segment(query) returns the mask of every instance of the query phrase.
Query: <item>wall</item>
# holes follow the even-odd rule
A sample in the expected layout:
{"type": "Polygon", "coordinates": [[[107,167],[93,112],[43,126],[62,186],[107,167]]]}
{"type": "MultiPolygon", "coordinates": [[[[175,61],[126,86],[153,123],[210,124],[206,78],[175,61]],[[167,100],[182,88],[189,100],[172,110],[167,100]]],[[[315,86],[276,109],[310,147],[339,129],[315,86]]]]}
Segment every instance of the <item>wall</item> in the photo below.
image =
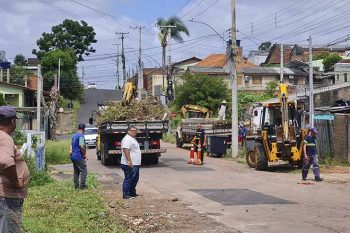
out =
{"type": "Polygon", "coordinates": [[[20,88],[14,87],[4,84],[0,84],[0,93],[4,94],[5,100],[15,107],[24,107],[24,97],[23,90],[20,88]],[[10,97],[9,95],[14,95],[14,97],[10,97]],[[7,98],[6,96],[7,94],[7,98]]]}
{"type": "Polygon", "coordinates": [[[75,130],[74,125],[74,116],[73,112],[67,112],[69,111],[61,113],[59,111],[57,114],[57,119],[56,134],[69,134],[73,131],[75,130]]]}
{"type": "Polygon", "coordinates": [[[345,162],[350,162],[350,114],[335,114],[334,125],[334,134],[333,138],[334,148],[334,159],[345,162]]]}
{"type": "Polygon", "coordinates": [[[315,94],[314,97],[314,101],[315,107],[327,106],[331,106],[335,104],[333,103],[337,100],[341,99],[350,100],[350,87],[346,87],[344,88],[339,89],[332,91],[325,92],[323,93],[315,94]]]}

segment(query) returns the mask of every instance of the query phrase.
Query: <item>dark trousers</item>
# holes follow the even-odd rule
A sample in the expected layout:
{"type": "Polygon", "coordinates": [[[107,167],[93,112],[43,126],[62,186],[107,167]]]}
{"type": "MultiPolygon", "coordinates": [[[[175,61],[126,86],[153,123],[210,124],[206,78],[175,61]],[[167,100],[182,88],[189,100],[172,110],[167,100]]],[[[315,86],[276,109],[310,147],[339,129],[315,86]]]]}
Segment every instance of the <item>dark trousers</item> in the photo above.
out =
{"type": "Polygon", "coordinates": [[[136,196],[136,188],[139,178],[139,170],[140,166],[138,165],[134,165],[130,168],[129,166],[122,164],[121,163],[121,167],[124,172],[124,176],[123,189],[123,197],[130,196],[136,196]]]}
{"type": "Polygon", "coordinates": [[[84,160],[75,161],[71,161],[73,162],[74,174],[74,186],[76,189],[79,188],[79,176],[80,178],[80,187],[81,189],[85,189],[86,188],[86,184],[87,170],[86,160],[82,159],[84,160]]]}
{"type": "Polygon", "coordinates": [[[318,161],[318,156],[316,155],[312,155],[314,156],[308,156],[308,159],[304,160],[304,165],[302,171],[302,177],[306,179],[306,178],[308,174],[309,169],[313,164],[313,173],[315,177],[316,178],[320,178],[320,173],[318,161]]]}

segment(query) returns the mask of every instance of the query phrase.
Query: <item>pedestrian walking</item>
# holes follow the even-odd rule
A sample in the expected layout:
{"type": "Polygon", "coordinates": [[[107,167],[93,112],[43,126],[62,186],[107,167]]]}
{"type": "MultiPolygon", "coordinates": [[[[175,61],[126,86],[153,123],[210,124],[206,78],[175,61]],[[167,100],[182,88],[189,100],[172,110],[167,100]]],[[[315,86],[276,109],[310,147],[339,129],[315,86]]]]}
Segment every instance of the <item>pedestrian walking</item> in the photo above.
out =
{"type": "Polygon", "coordinates": [[[15,145],[13,140],[10,135],[16,128],[16,112],[12,106],[1,106],[0,109],[0,214],[0,233],[18,233],[22,232],[21,228],[22,222],[22,210],[24,199],[27,195],[29,176],[28,168],[24,159],[15,145]]]}
{"type": "Polygon", "coordinates": [[[302,169],[302,180],[306,181],[309,169],[313,164],[313,172],[315,179],[315,181],[321,181],[324,179],[320,177],[320,173],[316,145],[317,141],[316,140],[316,136],[318,132],[319,131],[315,128],[310,128],[309,130],[309,134],[305,137],[303,151],[304,149],[304,165],[302,169]]]}
{"type": "Polygon", "coordinates": [[[74,174],[74,188],[76,189],[80,188],[81,189],[85,189],[86,187],[87,168],[86,159],[87,161],[86,152],[86,145],[84,136],[85,128],[85,124],[82,123],[78,125],[78,131],[74,134],[72,135],[71,139],[70,158],[73,164],[74,174]]]}
{"type": "Polygon", "coordinates": [[[139,180],[139,172],[141,164],[141,152],[139,144],[135,138],[137,134],[137,128],[131,125],[128,129],[128,133],[122,140],[121,144],[122,150],[121,167],[124,173],[123,192],[123,199],[132,199],[136,197],[140,196],[136,191],[136,187],[139,180]]]}

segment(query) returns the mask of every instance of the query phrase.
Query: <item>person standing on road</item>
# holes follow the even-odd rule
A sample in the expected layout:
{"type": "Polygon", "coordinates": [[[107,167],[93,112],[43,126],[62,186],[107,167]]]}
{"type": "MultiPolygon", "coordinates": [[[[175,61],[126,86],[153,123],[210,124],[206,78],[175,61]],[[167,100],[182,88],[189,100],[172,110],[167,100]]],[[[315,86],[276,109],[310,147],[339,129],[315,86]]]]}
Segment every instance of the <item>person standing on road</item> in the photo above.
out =
{"type": "Polygon", "coordinates": [[[70,157],[72,161],[73,165],[74,173],[74,188],[77,189],[80,187],[80,189],[85,189],[86,187],[87,168],[86,159],[87,161],[86,152],[86,145],[84,136],[85,128],[85,124],[82,123],[78,125],[78,131],[74,134],[72,136],[71,140],[70,157]],[[79,183],[79,177],[80,179],[80,186],[79,183]]]}
{"type": "Polygon", "coordinates": [[[315,177],[315,181],[321,181],[324,179],[320,177],[320,173],[318,161],[318,157],[316,147],[316,135],[319,131],[315,128],[310,128],[309,130],[309,134],[305,137],[304,142],[304,148],[303,146],[304,152],[304,165],[302,169],[302,180],[306,181],[306,180],[308,173],[309,168],[313,165],[313,172],[315,177]]]}
{"type": "Polygon", "coordinates": [[[202,161],[200,162],[204,163],[204,153],[207,145],[206,144],[207,141],[206,138],[205,130],[203,128],[201,124],[197,124],[197,127],[196,134],[192,141],[194,142],[194,150],[197,154],[198,156],[198,146],[200,143],[201,147],[202,155],[201,157],[202,161]]]}
{"type": "Polygon", "coordinates": [[[136,191],[136,187],[139,180],[139,171],[141,164],[141,152],[139,144],[135,138],[137,134],[137,128],[131,125],[128,129],[128,133],[122,140],[121,144],[122,150],[121,167],[124,173],[123,192],[123,199],[132,199],[136,197],[140,196],[136,191]]]}
{"type": "Polygon", "coordinates": [[[16,233],[21,233],[23,199],[27,196],[29,173],[26,163],[16,147],[13,140],[10,135],[16,128],[16,113],[13,107],[9,106],[1,106],[0,109],[0,232],[5,233],[9,232],[16,233]]]}
{"type": "Polygon", "coordinates": [[[246,139],[247,133],[247,129],[245,125],[243,124],[245,123],[241,123],[241,132],[242,142],[242,146],[245,146],[246,139]]]}

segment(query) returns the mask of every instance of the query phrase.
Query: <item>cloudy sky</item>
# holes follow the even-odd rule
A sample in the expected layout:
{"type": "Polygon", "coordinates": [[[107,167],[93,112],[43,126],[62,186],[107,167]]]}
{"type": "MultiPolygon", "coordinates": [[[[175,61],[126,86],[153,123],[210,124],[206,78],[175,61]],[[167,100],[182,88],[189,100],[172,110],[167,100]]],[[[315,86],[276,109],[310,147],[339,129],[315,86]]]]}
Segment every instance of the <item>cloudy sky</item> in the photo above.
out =
{"type": "MultiPolygon", "coordinates": [[[[155,67],[161,62],[160,57],[161,53],[154,23],[159,16],[165,18],[175,15],[179,16],[189,28],[191,35],[183,38],[187,41],[183,44],[173,43],[173,60],[177,61],[194,56],[203,58],[212,53],[225,53],[225,43],[210,27],[188,21],[192,19],[210,24],[216,31],[226,39],[228,35],[226,30],[230,27],[231,17],[231,1],[226,0],[101,0],[0,0],[0,18],[1,22],[0,41],[0,50],[5,50],[7,59],[11,61],[16,54],[23,54],[27,57],[33,57],[31,50],[36,47],[36,41],[43,32],[50,32],[52,26],[60,23],[65,19],[84,20],[95,27],[98,43],[94,45],[98,52],[79,64],[79,74],[84,66],[85,78],[85,83],[94,82],[101,88],[114,88],[116,84],[116,44],[120,42],[115,32],[129,32],[125,39],[127,68],[131,70],[137,65],[138,31],[131,29],[130,26],[145,26],[143,36],[143,59],[146,67],[155,67]]],[[[263,41],[271,41],[275,43],[292,43],[307,44],[306,40],[309,35],[313,36],[315,46],[327,45],[331,43],[346,46],[349,42],[345,40],[350,32],[350,21],[345,17],[350,9],[350,0],[237,0],[237,19],[238,37],[241,41],[245,55],[263,41]]]]}

